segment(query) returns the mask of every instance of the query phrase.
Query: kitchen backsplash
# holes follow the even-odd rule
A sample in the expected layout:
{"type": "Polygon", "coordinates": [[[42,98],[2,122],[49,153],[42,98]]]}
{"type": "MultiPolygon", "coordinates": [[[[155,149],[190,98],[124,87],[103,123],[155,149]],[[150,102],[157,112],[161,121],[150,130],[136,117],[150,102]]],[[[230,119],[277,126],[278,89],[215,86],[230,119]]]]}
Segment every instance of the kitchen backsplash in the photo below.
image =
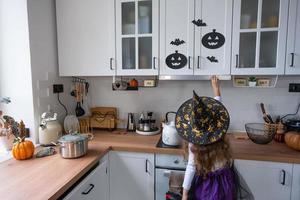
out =
{"type": "MultiPolygon", "coordinates": [[[[126,124],[128,112],[138,113],[142,111],[153,111],[158,119],[163,119],[166,112],[171,111],[176,111],[183,102],[192,96],[192,91],[195,90],[199,95],[206,96],[212,96],[213,94],[209,81],[160,81],[157,88],[140,88],[139,91],[112,91],[111,87],[112,77],[103,77],[99,78],[95,77],[90,79],[91,84],[90,103],[91,106],[113,106],[118,108],[119,117],[126,122],[119,125],[123,128],[126,124]]],[[[223,102],[229,111],[231,118],[230,131],[244,131],[244,124],[250,122],[262,122],[262,117],[259,105],[260,102],[264,102],[267,110],[272,115],[282,115],[295,112],[297,106],[300,102],[300,93],[288,93],[288,87],[289,83],[296,82],[300,82],[299,76],[293,76],[289,77],[279,77],[276,88],[236,88],[232,86],[232,81],[221,81],[221,90],[223,102]]]]}

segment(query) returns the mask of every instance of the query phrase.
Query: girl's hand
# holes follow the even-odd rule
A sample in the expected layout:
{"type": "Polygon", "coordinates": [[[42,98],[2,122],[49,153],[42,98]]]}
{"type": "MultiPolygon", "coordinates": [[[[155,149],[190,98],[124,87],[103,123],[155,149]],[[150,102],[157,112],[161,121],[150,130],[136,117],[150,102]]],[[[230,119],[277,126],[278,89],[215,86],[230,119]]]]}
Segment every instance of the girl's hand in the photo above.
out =
{"type": "Polygon", "coordinates": [[[214,92],[214,96],[221,96],[219,84],[219,78],[218,80],[217,76],[213,75],[211,78],[211,82],[213,91],[214,92]]]}

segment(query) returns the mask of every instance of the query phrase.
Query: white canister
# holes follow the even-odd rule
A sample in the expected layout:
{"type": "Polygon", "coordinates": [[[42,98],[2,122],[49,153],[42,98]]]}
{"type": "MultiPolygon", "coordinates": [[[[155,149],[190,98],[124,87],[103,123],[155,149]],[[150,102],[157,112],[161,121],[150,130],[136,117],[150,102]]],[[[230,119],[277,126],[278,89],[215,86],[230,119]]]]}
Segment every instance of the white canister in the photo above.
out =
{"type": "Polygon", "coordinates": [[[42,144],[50,144],[51,142],[55,142],[55,144],[60,137],[61,137],[62,133],[62,127],[58,121],[56,120],[52,121],[47,121],[46,124],[39,127],[39,143],[42,144]]]}

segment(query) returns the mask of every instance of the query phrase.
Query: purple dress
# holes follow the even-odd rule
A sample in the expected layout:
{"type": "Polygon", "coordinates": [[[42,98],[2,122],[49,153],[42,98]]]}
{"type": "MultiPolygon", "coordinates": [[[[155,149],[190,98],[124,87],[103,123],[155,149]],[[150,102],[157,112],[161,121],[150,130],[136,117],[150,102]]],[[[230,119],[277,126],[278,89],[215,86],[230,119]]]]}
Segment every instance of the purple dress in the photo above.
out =
{"type": "Polygon", "coordinates": [[[233,169],[226,167],[225,167],[208,174],[206,178],[204,178],[201,176],[196,176],[194,180],[194,199],[197,200],[235,200],[236,198],[235,178],[234,174],[233,169]]]}

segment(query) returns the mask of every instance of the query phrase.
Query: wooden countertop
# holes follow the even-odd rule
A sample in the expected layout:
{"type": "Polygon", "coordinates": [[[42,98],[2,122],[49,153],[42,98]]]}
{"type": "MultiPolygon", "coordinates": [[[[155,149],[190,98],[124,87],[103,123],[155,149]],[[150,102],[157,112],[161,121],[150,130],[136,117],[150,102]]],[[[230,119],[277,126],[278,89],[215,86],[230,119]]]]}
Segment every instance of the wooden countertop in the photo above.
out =
{"type": "MultiPolygon", "coordinates": [[[[173,149],[157,148],[156,145],[162,135],[146,136],[138,135],[134,133],[120,134],[123,131],[117,131],[111,132],[105,131],[101,131],[94,134],[95,138],[89,144],[89,150],[87,155],[81,158],[75,159],[62,159],[59,154],[39,159],[34,158],[23,161],[17,161],[13,159],[0,163],[0,197],[6,199],[56,199],[66,191],[97,163],[109,150],[126,151],[167,154],[183,154],[183,149],[173,149]]],[[[228,134],[229,139],[231,146],[234,159],[240,159],[266,161],[282,162],[289,163],[296,163],[300,164],[300,153],[289,148],[284,144],[280,144],[275,142],[265,145],[259,145],[255,144],[249,140],[239,140],[234,138],[233,134],[228,134]]]]}

